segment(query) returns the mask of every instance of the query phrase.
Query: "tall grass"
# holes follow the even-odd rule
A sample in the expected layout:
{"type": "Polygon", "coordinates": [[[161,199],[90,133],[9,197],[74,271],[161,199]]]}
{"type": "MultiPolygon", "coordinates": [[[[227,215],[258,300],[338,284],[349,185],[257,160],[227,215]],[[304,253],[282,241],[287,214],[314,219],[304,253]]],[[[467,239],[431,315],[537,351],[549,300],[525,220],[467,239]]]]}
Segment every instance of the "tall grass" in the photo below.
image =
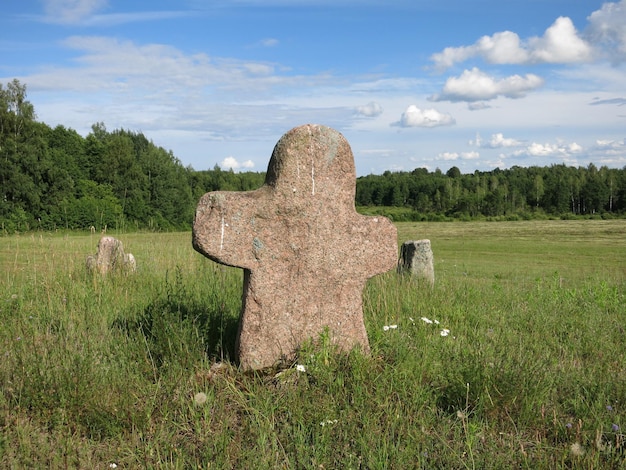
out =
{"type": "Polygon", "coordinates": [[[98,236],[34,234],[0,238],[0,355],[0,466],[4,468],[349,468],[621,468],[625,467],[626,392],[626,221],[554,221],[550,222],[398,224],[400,240],[430,238],[435,256],[436,287],[391,272],[370,280],[364,292],[365,318],[372,350],[367,356],[356,350],[348,354],[337,353],[324,333],[303,346],[292,368],[251,373],[240,372],[231,360],[241,300],[242,271],[218,266],[191,250],[190,234],[117,234],[139,263],[136,275],[99,277],[86,274],[84,256],[95,252],[98,236]]]}

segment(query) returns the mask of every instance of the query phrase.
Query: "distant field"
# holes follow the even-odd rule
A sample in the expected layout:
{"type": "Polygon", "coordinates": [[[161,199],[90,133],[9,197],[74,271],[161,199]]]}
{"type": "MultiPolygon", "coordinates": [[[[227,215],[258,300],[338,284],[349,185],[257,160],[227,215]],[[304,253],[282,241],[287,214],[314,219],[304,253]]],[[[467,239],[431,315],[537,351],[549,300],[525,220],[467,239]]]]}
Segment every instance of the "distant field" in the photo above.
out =
{"type": "MultiPolygon", "coordinates": [[[[626,220],[578,220],[572,221],[461,222],[397,222],[399,245],[408,240],[430,239],[438,273],[450,276],[465,275],[472,269],[477,279],[500,276],[521,281],[556,273],[573,281],[596,275],[623,280],[626,275],[626,220]]],[[[39,265],[48,266],[58,263],[81,266],[86,255],[95,253],[100,235],[71,233],[65,234],[32,233],[18,236],[0,237],[0,265],[7,276],[12,268],[39,265]]],[[[142,270],[161,270],[178,265],[191,265],[205,260],[191,248],[191,233],[147,233],[109,234],[123,240],[127,252],[135,253],[142,270]]]]}
{"type": "Polygon", "coordinates": [[[581,220],[575,221],[474,222],[416,223],[397,223],[399,244],[405,241],[426,238],[431,240],[437,272],[451,276],[461,275],[479,279],[499,278],[522,282],[556,274],[564,278],[564,282],[574,285],[585,278],[599,278],[623,281],[626,277],[626,220],[603,221],[599,220],[581,220]]]}
{"type": "Polygon", "coordinates": [[[91,276],[85,270],[85,256],[95,253],[100,234],[31,233],[0,238],[0,412],[0,468],[398,468],[449,469],[554,468],[626,468],[626,220],[398,223],[398,242],[430,238],[435,260],[435,288],[392,272],[371,279],[364,290],[364,313],[372,354],[338,354],[324,334],[303,348],[291,367],[243,374],[231,360],[241,301],[242,271],[217,265],[192,250],[190,233],[112,233],[137,260],[136,275],[91,276]]]}

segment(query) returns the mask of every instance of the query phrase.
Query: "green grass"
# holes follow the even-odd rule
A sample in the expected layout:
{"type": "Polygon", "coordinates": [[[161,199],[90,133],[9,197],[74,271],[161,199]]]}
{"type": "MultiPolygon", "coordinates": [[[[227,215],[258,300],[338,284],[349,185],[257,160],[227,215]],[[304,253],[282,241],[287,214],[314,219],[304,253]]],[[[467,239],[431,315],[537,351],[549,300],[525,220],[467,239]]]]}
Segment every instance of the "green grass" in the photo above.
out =
{"type": "Polygon", "coordinates": [[[324,334],[304,346],[292,368],[244,374],[231,361],[241,299],[242,271],[217,265],[192,251],[190,234],[115,234],[138,261],[138,273],[126,276],[92,277],[85,271],[85,256],[95,252],[99,236],[32,234],[0,238],[0,468],[121,468],[622,468],[626,467],[626,220],[608,221],[570,221],[411,223],[398,224],[399,241],[430,238],[434,252],[436,280],[434,290],[418,280],[390,273],[371,279],[364,292],[365,314],[372,354],[336,352],[324,334]]]}

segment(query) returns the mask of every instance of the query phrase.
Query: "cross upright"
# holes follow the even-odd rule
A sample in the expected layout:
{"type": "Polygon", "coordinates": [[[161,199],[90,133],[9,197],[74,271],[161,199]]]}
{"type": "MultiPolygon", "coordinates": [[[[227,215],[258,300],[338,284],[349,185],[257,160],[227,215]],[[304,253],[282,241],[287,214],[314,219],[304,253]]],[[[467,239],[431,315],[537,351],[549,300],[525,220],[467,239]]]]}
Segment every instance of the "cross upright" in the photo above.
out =
{"type": "Polygon", "coordinates": [[[198,252],[219,263],[244,269],[243,302],[236,345],[237,358],[243,369],[261,369],[292,358],[300,345],[308,338],[316,339],[327,327],[334,343],[346,351],[359,344],[366,353],[370,350],[363,318],[362,292],[367,279],[395,267],[397,260],[397,231],[387,218],[362,216],[355,211],[356,177],[353,154],[347,141],[339,132],[324,126],[309,124],[292,129],[279,140],[275,147],[267,169],[265,184],[257,190],[246,192],[217,191],[204,194],[197,207],[193,229],[193,246],[198,252]]]}

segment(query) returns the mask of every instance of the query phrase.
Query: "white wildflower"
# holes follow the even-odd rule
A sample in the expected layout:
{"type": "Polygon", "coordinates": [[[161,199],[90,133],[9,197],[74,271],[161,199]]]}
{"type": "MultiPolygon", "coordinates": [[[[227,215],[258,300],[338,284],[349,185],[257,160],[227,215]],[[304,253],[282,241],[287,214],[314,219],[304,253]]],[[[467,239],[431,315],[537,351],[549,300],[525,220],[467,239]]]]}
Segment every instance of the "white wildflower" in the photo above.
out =
{"type": "Polygon", "coordinates": [[[199,392],[194,395],[194,396],[193,400],[195,405],[200,406],[207,402],[207,395],[203,392],[199,392]]]}
{"type": "Polygon", "coordinates": [[[299,364],[295,367],[298,372],[306,372],[306,369],[304,365],[300,364],[299,364]]]}
{"type": "Polygon", "coordinates": [[[388,331],[392,329],[397,329],[398,327],[397,323],[392,325],[387,325],[383,326],[383,330],[386,331],[388,331]]]}
{"type": "Polygon", "coordinates": [[[421,320],[426,323],[431,324],[433,323],[433,321],[426,317],[421,317],[421,320]]]}
{"type": "Polygon", "coordinates": [[[440,335],[443,337],[448,336],[450,334],[450,330],[445,328],[441,330],[440,335]]]}
{"type": "Polygon", "coordinates": [[[583,455],[584,453],[584,449],[577,441],[570,446],[570,451],[573,456],[579,457],[583,455]]]}
{"type": "Polygon", "coordinates": [[[338,420],[336,419],[332,420],[327,420],[320,422],[320,426],[322,426],[322,427],[331,425],[339,423],[338,422],[338,420]]]}
{"type": "Polygon", "coordinates": [[[110,465],[109,463],[109,468],[113,469],[117,468],[117,464],[115,463],[111,463],[110,465]]]}

